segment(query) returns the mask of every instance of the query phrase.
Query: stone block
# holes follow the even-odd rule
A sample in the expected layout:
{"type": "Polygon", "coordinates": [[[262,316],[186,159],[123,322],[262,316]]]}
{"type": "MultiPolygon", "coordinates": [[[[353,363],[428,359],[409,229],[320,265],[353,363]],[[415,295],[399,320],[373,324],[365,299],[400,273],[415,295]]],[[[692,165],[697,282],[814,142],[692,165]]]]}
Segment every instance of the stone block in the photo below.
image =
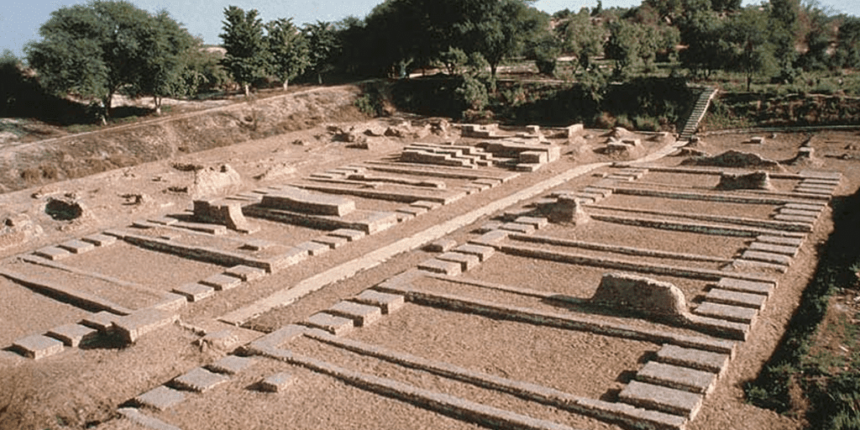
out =
{"type": "Polygon", "coordinates": [[[364,304],[379,307],[382,311],[383,314],[390,314],[405,306],[405,298],[400,295],[385,293],[373,290],[365,290],[357,296],[352,299],[353,301],[364,304]]]}
{"type": "Polygon", "coordinates": [[[157,387],[156,388],[138,396],[135,399],[135,403],[142,406],[161,411],[163,411],[175,406],[185,400],[185,394],[181,392],[162,385],[157,387]]]}
{"type": "Polygon", "coordinates": [[[178,294],[170,293],[164,293],[160,301],[152,306],[152,308],[173,312],[176,312],[182,309],[187,305],[188,301],[186,297],[178,294]]]}
{"type": "Polygon", "coordinates": [[[822,211],[827,205],[823,203],[819,204],[809,203],[788,203],[781,207],[788,209],[792,209],[809,211],[818,212],[822,211]]]}
{"type": "Polygon", "coordinates": [[[833,190],[829,190],[818,188],[803,186],[799,186],[794,189],[794,193],[810,194],[827,195],[831,195],[833,190]]]}
{"type": "Polygon", "coordinates": [[[296,338],[303,335],[307,328],[301,325],[289,324],[273,332],[259,338],[250,343],[247,348],[250,352],[259,354],[268,350],[274,350],[279,349],[296,338]]]}
{"type": "Polygon", "coordinates": [[[774,288],[773,284],[765,282],[759,282],[730,278],[721,278],[717,286],[717,287],[721,289],[746,293],[763,295],[768,296],[771,294],[774,288]]]}
{"type": "Polygon", "coordinates": [[[217,373],[229,375],[235,375],[253,366],[257,362],[254,358],[235,356],[237,355],[227,355],[219,360],[206,366],[208,370],[217,373]]]}
{"type": "Polygon", "coordinates": [[[670,283],[657,281],[652,279],[624,273],[608,273],[603,276],[600,284],[590,302],[618,310],[631,310],[645,316],[674,321],[684,321],[688,313],[686,300],[682,290],[670,283]]]}
{"type": "Polygon", "coordinates": [[[401,214],[409,215],[413,217],[421,215],[427,213],[429,210],[426,208],[420,207],[407,206],[396,209],[397,214],[401,214]]]}
{"type": "Polygon", "coordinates": [[[285,189],[266,195],[264,195],[261,202],[261,206],[270,208],[274,208],[314,215],[319,215],[344,216],[355,211],[355,205],[354,201],[341,197],[323,194],[315,194],[296,189],[285,189]]]}
{"type": "Polygon", "coordinates": [[[557,203],[546,208],[546,215],[550,222],[556,223],[578,225],[585,224],[591,219],[585,212],[582,207],[583,204],[580,198],[568,195],[563,195],[558,197],[557,203]]]}
{"type": "Polygon", "coordinates": [[[424,271],[434,273],[442,274],[450,276],[455,276],[462,273],[462,267],[461,263],[445,261],[433,258],[425,261],[419,264],[417,268],[424,271]]]}
{"type": "Polygon", "coordinates": [[[724,354],[696,349],[685,348],[673,345],[664,345],[657,353],[657,360],[661,362],[689,368],[701,370],[717,374],[721,374],[727,368],[731,358],[728,354],[724,354]]]}
{"type": "Polygon", "coordinates": [[[194,200],[193,206],[194,217],[201,222],[218,224],[230,229],[244,233],[253,233],[260,230],[259,226],[254,226],[247,220],[242,211],[241,203],[233,201],[203,200],[194,200]]]}
{"type": "Polygon", "coordinates": [[[111,334],[115,327],[115,323],[122,317],[106,311],[102,311],[91,315],[84,318],[81,322],[82,325],[95,329],[103,334],[111,334]]]}
{"type": "Polygon", "coordinates": [[[248,239],[240,248],[240,249],[257,252],[262,250],[267,249],[275,245],[275,243],[264,240],[256,239],[248,239]]]}
{"type": "Polygon", "coordinates": [[[799,172],[799,175],[805,178],[820,179],[840,180],[842,176],[840,172],[830,171],[803,170],[799,172]]]}
{"type": "Polygon", "coordinates": [[[179,388],[196,392],[202,393],[212,389],[221,384],[226,382],[230,379],[225,376],[211,372],[205,369],[198,367],[174,379],[173,383],[179,388]]]}
{"type": "Polygon", "coordinates": [[[395,215],[398,223],[400,223],[411,220],[411,219],[415,218],[415,215],[398,211],[394,213],[396,214],[395,215]]]}
{"type": "Polygon", "coordinates": [[[531,173],[536,172],[542,168],[545,164],[529,163],[520,163],[516,165],[516,171],[521,172],[531,173]]]}
{"type": "Polygon", "coordinates": [[[59,260],[70,257],[72,254],[67,250],[54,246],[50,246],[34,251],[34,255],[50,260],[54,261],[59,260]]]}
{"type": "Polygon", "coordinates": [[[194,283],[190,284],[187,284],[173,289],[172,291],[177,294],[184,296],[189,302],[196,302],[214,295],[215,289],[212,287],[198,283],[194,283]]]}
{"type": "Polygon", "coordinates": [[[702,395],[641,382],[636,381],[632,381],[619,393],[619,400],[625,403],[649,409],[653,409],[673,414],[684,416],[692,419],[700,409],[703,399],[702,395]]]}
{"type": "Polygon", "coordinates": [[[531,164],[544,164],[548,162],[548,155],[546,152],[538,151],[524,151],[519,154],[518,160],[520,163],[531,164]]]}
{"type": "Polygon", "coordinates": [[[753,190],[771,190],[773,187],[770,181],[770,177],[767,171],[758,171],[751,173],[741,173],[739,174],[722,172],[719,183],[716,189],[725,190],[752,189],[753,190]]]}
{"type": "Polygon", "coordinates": [[[540,229],[545,227],[549,224],[549,220],[547,218],[539,217],[531,217],[523,216],[525,217],[520,217],[515,220],[516,223],[530,225],[539,230],[540,229]]]}
{"type": "Polygon", "coordinates": [[[115,244],[118,238],[102,234],[94,234],[85,237],[80,240],[90,243],[100,247],[115,244]]]}
{"type": "Polygon", "coordinates": [[[320,312],[309,317],[303,322],[307,325],[314,328],[318,328],[338,336],[352,331],[355,325],[353,320],[329,314],[330,313],[320,312]]]}
{"type": "Polygon", "coordinates": [[[788,266],[780,264],[769,263],[761,261],[739,258],[733,260],[731,267],[732,267],[736,270],[755,272],[765,272],[763,273],[771,272],[786,273],[788,269],[788,266]]]}
{"type": "Polygon", "coordinates": [[[518,208],[510,209],[506,210],[501,218],[504,222],[513,222],[517,219],[523,217],[529,217],[534,213],[534,209],[527,207],[518,208]]]}
{"type": "Polygon", "coordinates": [[[591,187],[587,187],[582,191],[589,195],[603,196],[601,198],[606,198],[612,195],[613,191],[611,189],[591,187]]]}
{"type": "Polygon", "coordinates": [[[120,408],[116,412],[130,422],[133,423],[130,428],[141,428],[149,430],[181,430],[177,427],[166,423],[165,422],[142,413],[138,408],[120,408]]]}
{"type": "Polygon", "coordinates": [[[779,245],[763,242],[752,242],[748,249],[754,251],[764,252],[768,253],[785,255],[793,258],[797,256],[798,251],[798,247],[794,246],[789,246],[779,245]]]}
{"type": "Polygon", "coordinates": [[[454,252],[448,252],[435,257],[440,260],[445,261],[459,263],[463,272],[470,270],[480,264],[480,260],[478,256],[474,255],[454,252]]]}
{"type": "Polygon", "coordinates": [[[298,249],[305,250],[311,256],[318,256],[329,252],[332,248],[325,244],[310,241],[299,244],[295,247],[298,249]]]}
{"type": "Polygon", "coordinates": [[[66,250],[74,254],[81,254],[95,249],[95,244],[75,239],[76,240],[71,240],[58,245],[58,247],[66,250]]]}
{"type": "Polygon", "coordinates": [[[718,376],[714,373],[662,363],[655,361],[649,361],[636,375],[636,379],[640,381],[652,384],[700,394],[707,394],[711,392],[715,385],[718,376]]]}
{"type": "Polygon", "coordinates": [[[258,385],[261,391],[276,393],[282,392],[285,390],[295,382],[295,376],[286,372],[282,372],[270,376],[261,381],[258,385]]]}
{"type": "Polygon", "coordinates": [[[325,311],[333,315],[351,319],[357,327],[365,327],[370,325],[382,318],[382,311],[379,307],[367,305],[349,301],[340,301],[325,311]]]}
{"type": "Polygon", "coordinates": [[[821,212],[815,211],[811,211],[792,209],[781,208],[779,211],[779,215],[798,216],[805,217],[818,218],[821,212]]]}
{"type": "Polygon", "coordinates": [[[261,279],[266,276],[266,270],[259,268],[251,267],[243,265],[238,265],[227,269],[224,273],[225,275],[232,276],[240,279],[245,282],[252,282],[261,279]]]}
{"type": "Polygon", "coordinates": [[[95,329],[78,324],[67,324],[50,330],[47,334],[47,336],[54,338],[63,342],[66,346],[74,348],[91,343],[98,338],[99,332],[95,329]]]}
{"type": "Polygon", "coordinates": [[[332,249],[336,249],[341,247],[345,245],[349,242],[348,239],[342,237],[326,236],[322,236],[312,240],[312,242],[319,243],[328,246],[332,249]]]}
{"type": "Polygon", "coordinates": [[[457,241],[450,239],[440,239],[424,247],[424,250],[428,252],[448,252],[453,248],[457,246],[457,241]]]}
{"type": "Polygon", "coordinates": [[[751,250],[743,251],[742,258],[744,259],[764,262],[766,263],[777,264],[787,266],[791,266],[792,258],[786,255],[751,250]]]}
{"type": "Polygon", "coordinates": [[[707,293],[705,300],[710,302],[735,306],[746,307],[759,310],[763,309],[767,299],[767,295],[753,294],[715,288],[707,293]]]}
{"type": "Polygon", "coordinates": [[[749,324],[753,323],[758,313],[756,309],[745,307],[726,305],[707,301],[702,303],[695,309],[694,314],[715,318],[722,319],[729,321],[749,324]]]}
{"type": "Polygon", "coordinates": [[[37,360],[61,353],[64,349],[64,345],[61,341],[42,335],[32,335],[13,342],[12,347],[24,356],[37,360]]]}
{"type": "Polygon", "coordinates": [[[500,230],[503,230],[515,233],[525,234],[529,234],[533,233],[537,230],[533,225],[527,224],[523,224],[515,222],[509,222],[511,223],[506,223],[500,226],[500,230]]]}
{"type": "Polygon", "coordinates": [[[356,230],[350,229],[339,229],[328,233],[328,236],[337,237],[341,237],[346,239],[350,242],[352,242],[362,238],[366,235],[364,232],[356,230]]]}
{"type": "Polygon", "coordinates": [[[495,252],[495,249],[491,247],[469,244],[464,244],[454,249],[454,252],[464,254],[477,256],[480,262],[483,262],[490,258],[495,252]]]}
{"type": "Polygon", "coordinates": [[[768,243],[777,245],[795,247],[799,248],[803,243],[803,238],[788,237],[776,236],[765,235],[761,235],[756,238],[756,242],[768,243]]]}
{"type": "Polygon", "coordinates": [[[204,285],[213,287],[216,291],[224,291],[232,289],[237,287],[241,284],[242,280],[236,277],[223,274],[216,274],[205,279],[199,282],[204,285]]]}
{"type": "Polygon", "coordinates": [[[470,244],[474,244],[484,246],[489,246],[491,247],[508,238],[509,232],[502,230],[494,230],[486,233],[479,237],[468,241],[470,244]]]}
{"type": "Polygon", "coordinates": [[[129,315],[118,318],[114,324],[116,333],[120,338],[129,343],[135,343],[141,336],[166,326],[172,324],[178,320],[178,315],[174,313],[156,309],[145,309],[133,313],[129,315]]]}
{"type": "Polygon", "coordinates": [[[397,213],[393,212],[376,212],[371,214],[361,221],[361,227],[364,231],[365,234],[374,234],[385,230],[394,226],[399,222],[398,220],[397,213]]]}
{"type": "Polygon", "coordinates": [[[410,204],[411,207],[419,208],[423,208],[428,210],[432,210],[442,206],[442,204],[436,202],[426,201],[417,201],[410,204]]]}
{"type": "Polygon", "coordinates": [[[476,233],[481,234],[485,234],[499,229],[504,223],[497,221],[490,221],[483,224],[475,230],[476,233]]]}

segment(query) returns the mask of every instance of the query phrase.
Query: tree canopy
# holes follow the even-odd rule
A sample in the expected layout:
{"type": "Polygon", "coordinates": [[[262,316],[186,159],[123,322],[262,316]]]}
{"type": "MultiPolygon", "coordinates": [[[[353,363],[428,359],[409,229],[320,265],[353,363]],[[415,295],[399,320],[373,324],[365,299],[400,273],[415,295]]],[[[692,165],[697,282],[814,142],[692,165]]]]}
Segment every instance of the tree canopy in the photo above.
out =
{"type": "Polygon", "coordinates": [[[109,116],[113,97],[118,91],[127,89],[132,95],[152,95],[157,98],[167,95],[183,94],[185,90],[181,78],[183,63],[181,58],[193,42],[189,34],[164,11],[154,16],[128,2],[121,1],[93,1],[87,4],[64,7],[53,12],[50,19],[38,30],[43,40],[28,44],[25,49],[29,63],[38,73],[41,84],[50,91],[59,94],[73,94],[82,98],[99,100],[103,108],[103,117],[109,116]]]}
{"type": "Polygon", "coordinates": [[[268,47],[264,38],[264,26],[255,9],[247,12],[237,6],[228,6],[224,12],[223,31],[220,35],[223,41],[223,45],[227,52],[221,63],[230,73],[239,84],[243,86],[246,96],[250,94],[250,84],[257,80],[265,77],[269,69],[269,55],[268,47]]]}

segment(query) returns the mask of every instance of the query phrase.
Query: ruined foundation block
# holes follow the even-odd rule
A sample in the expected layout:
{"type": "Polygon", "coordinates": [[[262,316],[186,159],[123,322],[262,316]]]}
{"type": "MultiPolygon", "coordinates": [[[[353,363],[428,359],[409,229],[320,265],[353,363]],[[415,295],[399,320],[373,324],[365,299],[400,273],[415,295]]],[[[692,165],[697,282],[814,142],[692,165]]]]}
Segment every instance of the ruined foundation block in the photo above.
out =
{"type": "Polygon", "coordinates": [[[26,357],[37,360],[61,353],[64,349],[64,345],[61,341],[42,335],[32,335],[18,340],[13,343],[12,347],[26,357]]]}
{"type": "Polygon", "coordinates": [[[195,368],[189,372],[174,379],[173,382],[177,387],[196,392],[202,393],[212,389],[219,385],[229,381],[228,377],[214,373],[202,368],[195,368]]]}
{"type": "Polygon", "coordinates": [[[757,282],[731,278],[721,278],[716,287],[726,290],[735,291],[744,293],[757,294],[768,296],[772,293],[774,286],[773,284],[764,282],[757,282]]]}
{"type": "Polygon", "coordinates": [[[742,254],[742,258],[749,260],[760,261],[767,263],[777,264],[786,266],[790,266],[792,261],[792,257],[785,255],[751,250],[747,250],[742,254]]]}
{"type": "Polygon", "coordinates": [[[142,406],[161,411],[163,411],[175,406],[185,400],[185,394],[181,392],[162,385],[157,387],[154,389],[135,398],[135,402],[142,406]]]}
{"type": "Polygon", "coordinates": [[[726,190],[751,189],[754,190],[768,190],[773,189],[768,172],[764,171],[756,171],[756,172],[744,174],[726,173],[722,173],[720,179],[717,189],[726,190]]]}
{"type": "Polygon", "coordinates": [[[223,274],[217,274],[200,281],[201,284],[212,287],[218,291],[224,291],[232,289],[237,287],[241,284],[242,280],[236,277],[223,274]]]}
{"type": "Polygon", "coordinates": [[[339,229],[329,233],[328,236],[335,237],[341,237],[346,239],[350,242],[352,242],[362,238],[366,235],[364,232],[356,230],[350,229],[339,229]]]}
{"type": "Polygon", "coordinates": [[[382,309],[378,307],[347,301],[342,301],[329,308],[326,312],[338,316],[351,319],[357,327],[366,327],[378,321],[382,316],[382,309]]]}
{"type": "Polygon", "coordinates": [[[693,419],[699,410],[703,400],[703,395],[636,381],[632,381],[619,393],[619,400],[626,403],[646,408],[683,416],[693,419]]]}
{"type": "Polygon", "coordinates": [[[499,227],[500,229],[505,231],[523,234],[529,234],[533,233],[537,230],[533,225],[529,224],[523,224],[516,222],[509,222],[511,223],[506,223],[499,227]]]}
{"type": "Polygon", "coordinates": [[[469,243],[483,246],[487,246],[492,247],[502,241],[508,238],[509,232],[502,230],[495,230],[488,232],[477,238],[469,240],[469,243]]]}
{"type": "Polygon", "coordinates": [[[711,392],[715,385],[717,379],[717,375],[713,373],[652,361],[646,364],[636,375],[637,380],[648,383],[700,394],[706,394],[711,392]]]}
{"type": "Polygon", "coordinates": [[[342,237],[328,236],[328,235],[313,239],[312,242],[319,243],[327,246],[331,249],[337,249],[345,245],[349,242],[347,238],[342,237]]]}
{"type": "Polygon", "coordinates": [[[480,261],[478,256],[467,254],[453,252],[449,252],[443,254],[436,257],[438,260],[457,263],[461,264],[461,271],[465,272],[479,265],[480,261]]]}
{"type": "Polygon", "coordinates": [[[580,225],[588,222],[590,218],[582,208],[579,198],[568,195],[558,196],[556,204],[552,205],[547,208],[546,215],[550,222],[576,225],[580,225]]]}
{"type": "Polygon", "coordinates": [[[548,162],[548,155],[546,152],[536,151],[524,151],[519,154],[519,162],[529,164],[544,164],[548,162]]]}
{"type": "Polygon", "coordinates": [[[662,319],[667,319],[675,321],[685,321],[688,312],[685,298],[683,292],[672,284],[634,275],[619,273],[612,273],[604,275],[598,288],[590,302],[615,309],[630,309],[640,314],[662,319]]]}
{"type": "Polygon", "coordinates": [[[533,217],[523,216],[525,217],[520,217],[515,220],[516,223],[530,225],[539,230],[540,229],[545,227],[549,224],[549,220],[547,218],[539,217],[533,217]]]}
{"type": "Polygon", "coordinates": [[[115,331],[120,338],[129,343],[134,343],[141,337],[146,334],[166,326],[172,324],[178,320],[178,314],[156,309],[145,309],[120,318],[114,323],[115,331]]]}
{"type": "Polygon", "coordinates": [[[247,348],[250,353],[261,354],[271,350],[277,350],[298,337],[303,335],[307,328],[301,325],[289,324],[250,343],[247,348]]]}
{"type": "Polygon", "coordinates": [[[761,242],[754,242],[750,245],[749,250],[753,251],[764,252],[774,254],[780,254],[788,256],[792,258],[796,257],[798,252],[798,247],[794,246],[786,246],[767,243],[761,242]]]}
{"type": "Polygon", "coordinates": [[[55,261],[70,257],[72,254],[67,250],[57,247],[53,246],[49,246],[38,250],[34,252],[34,255],[50,260],[55,261]]]}
{"type": "Polygon", "coordinates": [[[695,314],[714,318],[723,319],[728,321],[749,324],[753,323],[758,313],[757,309],[752,309],[747,307],[733,306],[710,302],[703,302],[695,309],[695,314]]]}
{"type": "Polygon", "coordinates": [[[733,291],[716,288],[708,292],[705,299],[709,302],[728,305],[744,307],[760,310],[764,308],[767,299],[767,295],[753,294],[733,291]]]}
{"type": "Polygon", "coordinates": [[[322,255],[330,251],[332,248],[325,244],[310,241],[299,244],[296,248],[307,252],[311,256],[317,256],[322,255]]]}
{"type": "Polygon", "coordinates": [[[799,248],[803,243],[803,238],[798,238],[777,236],[761,235],[756,238],[757,242],[774,244],[777,245],[795,247],[799,248]]]}
{"type": "Polygon", "coordinates": [[[453,248],[457,246],[457,241],[450,239],[441,239],[427,245],[424,249],[428,252],[448,252],[453,248]]]}
{"type": "Polygon", "coordinates": [[[382,311],[383,314],[390,314],[405,306],[405,298],[400,295],[385,293],[373,290],[365,290],[353,299],[355,301],[367,305],[379,307],[382,311]]]}
{"type": "Polygon", "coordinates": [[[234,375],[239,373],[249,368],[255,364],[256,360],[252,358],[235,356],[236,355],[229,355],[207,366],[208,370],[221,374],[234,375]]]}
{"type": "Polygon", "coordinates": [[[205,223],[212,223],[225,226],[227,228],[244,233],[253,233],[259,231],[260,228],[251,224],[244,215],[242,211],[242,207],[239,202],[231,201],[201,200],[194,200],[193,205],[194,217],[198,220],[205,223]]]}
{"type": "Polygon", "coordinates": [[[95,249],[95,245],[91,243],[80,240],[71,240],[58,245],[58,247],[66,250],[74,254],[81,254],[95,249]]]}
{"type": "Polygon", "coordinates": [[[250,239],[245,242],[240,248],[240,249],[257,252],[275,246],[275,243],[263,240],[257,239],[250,239]]]}
{"type": "Polygon", "coordinates": [[[67,324],[50,330],[47,335],[60,341],[67,346],[74,348],[91,343],[98,338],[99,334],[97,330],[78,324],[67,324]]]}
{"type": "Polygon", "coordinates": [[[454,249],[454,252],[471,255],[477,256],[480,262],[484,262],[491,257],[495,253],[495,249],[491,247],[469,244],[464,244],[454,249]]]}
{"type": "Polygon", "coordinates": [[[81,239],[82,241],[90,243],[100,247],[111,245],[117,242],[117,238],[115,237],[102,234],[95,234],[93,235],[87,236],[81,239]]]}
{"type": "Polygon", "coordinates": [[[355,211],[356,207],[354,201],[342,197],[311,193],[296,189],[289,189],[262,196],[261,206],[271,208],[282,209],[290,211],[314,215],[321,215],[344,216],[355,211]]]}
{"type": "Polygon", "coordinates": [[[273,393],[279,393],[284,391],[292,385],[295,381],[295,376],[286,372],[281,372],[268,377],[260,382],[259,385],[260,390],[273,393]]]}
{"type": "Polygon", "coordinates": [[[661,362],[694,369],[720,374],[727,368],[731,358],[730,355],[681,347],[673,345],[664,345],[657,353],[657,360],[661,362]]]}
{"type": "Polygon", "coordinates": [[[84,318],[81,322],[82,325],[95,329],[103,334],[111,334],[115,327],[115,323],[122,317],[106,311],[101,311],[84,318]]]}
{"type": "Polygon", "coordinates": [[[215,289],[212,287],[197,283],[192,284],[187,284],[173,289],[172,291],[177,294],[184,296],[189,302],[196,302],[214,295],[215,289]]]}
{"type": "Polygon", "coordinates": [[[347,333],[353,330],[355,326],[354,321],[350,319],[333,315],[325,312],[320,312],[308,317],[304,323],[310,327],[321,329],[337,336],[347,333]]]}
{"type": "Polygon", "coordinates": [[[418,265],[418,269],[428,272],[442,274],[450,276],[455,276],[462,273],[462,267],[461,263],[440,260],[434,258],[423,262],[418,265]]]}
{"type": "Polygon", "coordinates": [[[240,265],[232,267],[224,272],[225,275],[232,276],[240,279],[245,282],[250,282],[255,281],[261,279],[266,276],[266,271],[262,269],[258,268],[251,267],[243,265],[240,265]]]}

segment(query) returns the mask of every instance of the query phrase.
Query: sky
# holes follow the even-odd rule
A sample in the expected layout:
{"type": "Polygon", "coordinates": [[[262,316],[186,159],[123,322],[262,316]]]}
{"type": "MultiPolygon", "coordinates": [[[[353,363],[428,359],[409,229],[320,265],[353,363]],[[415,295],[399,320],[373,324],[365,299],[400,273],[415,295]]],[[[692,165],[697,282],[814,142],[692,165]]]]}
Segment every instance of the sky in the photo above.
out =
{"type": "MultiPolygon", "coordinates": [[[[295,23],[300,25],[317,21],[336,21],[351,15],[363,19],[381,0],[152,0],[131,0],[137,7],[154,13],[165,8],[173,18],[184,25],[192,35],[202,37],[206,44],[219,44],[224,9],[231,4],[247,10],[256,8],[264,21],[292,17],[295,23]]],[[[19,57],[23,56],[23,47],[27,42],[39,40],[38,28],[49,19],[51,12],[65,6],[87,3],[87,0],[0,0],[0,51],[9,50],[19,57]]],[[[537,8],[550,13],[565,9],[577,11],[583,7],[595,7],[598,0],[539,0],[534,4],[537,8]]],[[[860,0],[817,0],[817,4],[833,13],[844,13],[860,17],[860,0]]],[[[641,4],[641,0],[603,0],[603,7],[629,7],[641,4]]],[[[744,5],[759,3],[763,0],[744,0],[744,5]]]]}

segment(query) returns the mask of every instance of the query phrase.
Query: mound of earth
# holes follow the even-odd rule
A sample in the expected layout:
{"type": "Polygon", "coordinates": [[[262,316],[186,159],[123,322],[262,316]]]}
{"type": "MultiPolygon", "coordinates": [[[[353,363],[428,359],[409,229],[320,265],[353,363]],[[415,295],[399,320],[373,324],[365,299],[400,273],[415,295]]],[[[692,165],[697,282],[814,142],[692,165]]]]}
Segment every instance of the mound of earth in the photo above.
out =
{"type": "Polygon", "coordinates": [[[707,166],[716,167],[741,168],[748,168],[765,169],[775,171],[783,171],[784,169],[778,162],[764,158],[757,154],[743,152],[734,150],[730,150],[719,155],[711,157],[696,157],[683,161],[681,165],[707,166]]]}

